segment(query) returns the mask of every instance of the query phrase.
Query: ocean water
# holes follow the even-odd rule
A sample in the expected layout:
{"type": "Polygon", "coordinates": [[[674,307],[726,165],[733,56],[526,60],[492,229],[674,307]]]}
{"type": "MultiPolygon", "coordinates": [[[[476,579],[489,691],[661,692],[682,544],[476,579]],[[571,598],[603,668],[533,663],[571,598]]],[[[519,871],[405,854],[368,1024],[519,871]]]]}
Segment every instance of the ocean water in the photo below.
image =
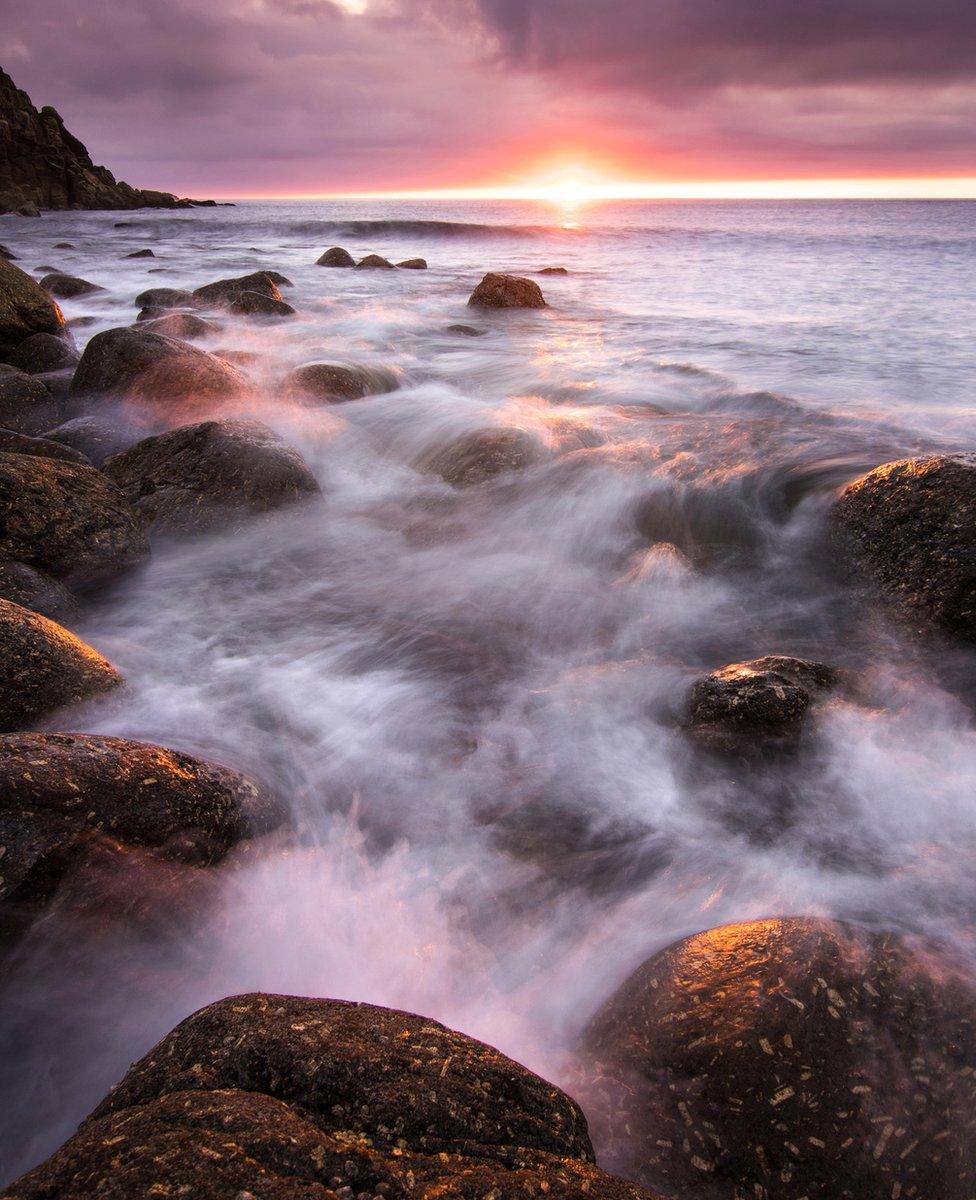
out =
{"type": "Polygon", "coordinates": [[[256,773],[290,798],[295,829],[247,847],[207,876],[206,889],[160,890],[153,923],[76,923],[56,907],[20,947],[0,996],[0,1160],[9,1179],[57,1146],[135,1057],[198,1005],[252,988],[370,1001],[424,1013],[492,1043],[572,1091],[576,1037],[598,1006],[639,962],[678,937],[725,921],[812,912],[938,935],[970,955],[976,884],[976,744],[971,651],[911,644],[834,564],[823,521],[836,489],[868,468],[898,456],[976,446],[976,203],[637,203],[564,209],[518,204],[259,203],[175,213],[48,214],[36,221],[0,217],[0,237],[29,269],[49,263],[107,288],[64,305],[67,315],[95,318],[77,338],[135,319],[134,294],[149,286],[185,287],[265,267],[286,273],[297,318],[272,324],[229,320],[204,348],[249,350],[259,397],[248,408],[302,450],[322,485],[322,497],[236,533],[159,549],[149,567],[82,612],[74,628],[117,663],[129,682],[126,694],[71,712],[69,727],[163,742],[256,773]],[[850,685],[815,712],[803,751],[791,761],[738,771],[704,762],[678,729],[688,686],[703,670],[767,653],[799,653],[846,669],[850,685]],[[537,441],[538,461],[525,471],[457,492],[415,464],[466,430],[517,427],[537,441]],[[294,408],[277,385],[293,365],[336,357],[394,370],[396,392],[325,409],[294,408]],[[530,271],[565,265],[568,276],[537,276],[551,307],[543,311],[480,313],[465,301],[485,270],[530,271]],[[312,264],[332,244],[391,257],[426,256],[427,272],[328,271],[312,264]],[[456,321],[479,327],[477,339],[446,331],[456,321]],[[146,245],[158,258],[120,261],[146,245]]]}

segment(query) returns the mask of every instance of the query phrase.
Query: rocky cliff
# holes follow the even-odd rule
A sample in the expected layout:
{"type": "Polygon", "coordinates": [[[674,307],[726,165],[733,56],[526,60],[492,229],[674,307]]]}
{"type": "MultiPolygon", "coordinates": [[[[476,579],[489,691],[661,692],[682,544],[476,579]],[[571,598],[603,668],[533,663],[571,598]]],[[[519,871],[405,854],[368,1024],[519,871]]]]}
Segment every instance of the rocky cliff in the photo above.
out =
{"type": "Polygon", "coordinates": [[[31,216],[37,209],[128,209],[144,207],[181,207],[200,202],[179,199],[168,193],[137,189],[116,180],[108,169],[94,164],[85,146],[67,130],[58,112],[52,107],[35,108],[26,92],[16,87],[10,77],[0,68],[0,211],[20,211],[31,216]]]}

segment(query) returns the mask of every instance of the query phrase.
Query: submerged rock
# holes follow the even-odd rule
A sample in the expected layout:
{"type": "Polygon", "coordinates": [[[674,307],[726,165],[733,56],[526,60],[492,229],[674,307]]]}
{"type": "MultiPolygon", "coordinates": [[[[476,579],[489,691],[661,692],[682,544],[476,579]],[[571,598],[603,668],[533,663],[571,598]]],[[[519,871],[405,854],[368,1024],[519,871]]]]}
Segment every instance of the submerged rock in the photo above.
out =
{"type": "Polygon", "coordinates": [[[969,641],[976,641],[976,454],[935,456],[889,462],[847,485],[832,511],[832,525],[844,553],[878,585],[886,599],[921,627],[931,626],[969,641]]]}
{"type": "Polygon", "coordinates": [[[63,334],[65,327],[65,319],[59,307],[37,282],[5,258],[0,258],[0,359],[4,359],[26,339],[36,333],[63,334]]]}
{"type": "Polygon", "coordinates": [[[423,258],[417,257],[398,262],[396,266],[401,269],[422,270],[428,269],[427,261],[423,258]]]}
{"type": "Polygon", "coordinates": [[[106,476],[116,483],[157,533],[199,533],[281,507],[318,492],[318,485],[301,454],[259,421],[210,421],[180,428],[142,441],[103,463],[106,476]]]}
{"type": "Polygon", "coordinates": [[[195,289],[192,294],[196,302],[221,307],[227,307],[240,300],[243,293],[258,293],[277,301],[282,299],[274,272],[258,271],[245,276],[222,279],[195,289]]]}
{"type": "Polygon", "coordinates": [[[524,469],[539,458],[539,446],[531,436],[518,429],[486,428],[464,434],[440,449],[419,458],[415,463],[416,468],[426,473],[439,475],[444,481],[456,487],[466,487],[481,483],[500,474],[524,469]]]}
{"type": "Polygon", "coordinates": [[[560,266],[549,266],[540,269],[538,273],[542,275],[555,275],[564,276],[570,274],[567,268],[560,266]]]}
{"type": "Polygon", "coordinates": [[[394,264],[382,256],[375,254],[370,254],[361,259],[356,265],[358,269],[395,269],[394,264]]]}
{"type": "Polygon", "coordinates": [[[546,302],[538,284],[532,280],[507,274],[487,273],[469,298],[468,305],[475,307],[500,308],[546,308],[546,302]]]}
{"type": "Polygon", "coordinates": [[[69,336],[46,333],[36,333],[25,339],[8,357],[8,362],[19,370],[32,375],[74,367],[81,356],[69,336]]]}
{"type": "Polygon", "coordinates": [[[445,330],[448,332],[470,337],[477,337],[484,336],[488,331],[465,324],[459,323],[449,325],[445,330]]]}
{"type": "Polygon", "coordinates": [[[496,1050],[423,1017],[364,1004],[255,993],[218,1001],[188,1018],[134,1066],[63,1148],[13,1186],[18,1200],[57,1195],[62,1200],[81,1200],[96,1178],[104,1195],[123,1197],[181,1188],[200,1200],[234,1197],[328,1200],[381,1196],[396,1200],[456,1197],[472,1200],[517,1200],[545,1194],[559,1200],[654,1200],[645,1192],[595,1167],[583,1113],[568,1096],[496,1050]]]}
{"type": "Polygon", "coordinates": [[[58,419],[60,411],[57,401],[42,381],[12,367],[6,368],[0,363],[0,426],[28,435],[39,433],[58,419]]]}
{"type": "Polygon", "coordinates": [[[182,289],[161,287],[147,289],[138,294],[135,299],[135,305],[141,309],[177,309],[198,307],[199,303],[193,293],[182,289]]]}
{"type": "Polygon", "coordinates": [[[296,311],[294,307],[281,299],[273,297],[257,291],[242,291],[227,303],[227,310],[240,315],[251,316],[271,316],[282,317],[295,315],[296,311]]]}
{"type": "MultiPolygon", "coordinates": [[[[67,705],[109,690],[123,681],[112,665],[93,649],[61,626],[37,612],[0,598],[0,733],[22,729],[45,714],[67,705]]],[[[3,874],[6,878],[7,859],[5,855],[3,874]]]]}
{"type": "Polygon", "coordinates": [[[212,335],[221,332],[221,326],[192,313],[176,311],[152,310],[143,309],[137,318],[141,330],[157,334],[177,340],[189,340],[212,335]],[[153,311],[158,312],[162,311],[162,315],[146,318],[145,314],[153,311]]]}
{"type": "Polygon", "coordinates": [[[20,454],[0,453],[0,557],[26,563],[57,577],[82,586],[112,576],[143,561],[149,552],[144,519],[99,471],[81,464],[20,454]]]}
{"type": "Polygon", "coordinates": [[[320,256],[315,265],[340,268],[351,268],[356,266],[355,261],[350,253],[341,247],[332,247],[320,256]]]}
{"type": "Polygon", "coordinates": [[[106,290],[101,286],[83,279],[59,272],[55,272],[45,275],[40,281],[40,286],[58,298],[73,298],[106,290]]]}
{"type": "Polygon", "coordinates": [[[126,259],[155,258],[154,250],[146,248],[141,250],[128,253],[122,256],[126,259]]]}
{"type": "Polygon", "coordinates": [[[354,363],[318,362],[299,367],[288,373],[282,381],[283,392],[289,397],[304,400],[316,400],[333,403],[389,392],[397,387],[396,375],[387,370],[354,363]]]}
{"type": "Polygon", "coordinates": [[[828,921],[791,918],[727,926],[690,937],[655,955],[635,972],[597,1016],[586,1036],[588,1087],[597,1109],[598,1141],[613,1168],[673,1194],[735,1200],[755,1197],[890,1200],[891,1196],[968,1200],[976,1186],[976,1160],[971,1154],[976,1108],[976,992],[936,947],[828,921]]]}

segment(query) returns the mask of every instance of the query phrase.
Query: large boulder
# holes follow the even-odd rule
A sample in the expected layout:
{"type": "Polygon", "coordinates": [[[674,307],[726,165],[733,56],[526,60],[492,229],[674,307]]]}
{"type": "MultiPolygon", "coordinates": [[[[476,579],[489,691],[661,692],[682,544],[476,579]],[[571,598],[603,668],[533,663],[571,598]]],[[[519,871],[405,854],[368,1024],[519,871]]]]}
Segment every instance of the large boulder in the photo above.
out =
{"type": "Polygon", "coordinates": [[[85,416],[72,419],[44,432],[45,442],[55,442],[80,454],[98,468],[107,458],[125,449],[137,439],[113,422],[96,416],[85,416]]]}
{"type": "Polygon", "coordinates": [[[8,362],[19,370],[32,375],[74,367],[79,360],[79,353],[69,336],[46,333],[36,333],[24,340],[8,357],[8,362]]]}
{"type": "Polygon", "coordinates": [[[395,1200],[517,1200],[545,1194],[557,1200],[651,1200],[647,1193],[595,1167],[583,1114],[568,1096],[496,1050],[423,1017],[364,1004],[254,993],[218,1001],[188,1018],[138,1062],[58,1152],[11,1187],[18,1200],[82,1200],[95,1185],[106,1200],[153,1194],[188,1194],[196,1199],[341,1200],[377,1196],[395,1200]]]}
{"type": "Polygon", "coordinates": [[[118,489],[98,471],[86,465],[44,457],[0,452],[0,558],[23,562],[79,586],[99,581],[141,562],[148,554],[148,541],[144,520],[118,489]]]}
{"type": "Polygon", "coordinates": [[[103,470],[148,520],[154,532],[179,533],[203,532],[290,504],[319,490],[315,479],[301,454],[281,440],[271,429],[258,421],[210,421],[180,428],[142,441],[104,462],[103,470]]]}
{"type": "Polygon", "coordinates": [[[44,276],[40,281],[40,285],[52,295],[60,298],[71,299],[105,290],[102,286],[93,283],[84,279],[60,272],[53,272],[44,276]]]}
{"type": "Polygon", "coordinates": [[[539,286],[534,280],[501,273],[487,273],[477,286],[468,301],[469,306],[491,308],[546,308],[546,302],[539,286]]]}
{"type": "Polygon", "coordinates": [[[966,454],[900,460],[879,467],[846,486],[832,511],[832,525],[844,553],[877,584],[886,598],[920,627],[932,626],[969,641],[976,640],[976,455],[966,454]]]}
{"type": "Polygon", "coordinates": [[[62,334],[65,328],[65,319],[59,307],[36,281],[5,258],[0,257],[0,359],[4,359],[26,339],[36,333],[62,334]]]}
{"type": "Polygon", "coordinates": [[[136,296],[135,303],[138,308],[145,309],[180,309],[197,307],[199,303],[193,294],[187,290],[162,287],[157,287],[144,290],[136,296]]]}
{"type": "Polygon", "coordinates": [[[194,313],[163,309],[157,310],[143,309],[137,317],[137,322],[141,331],[153,333],[173,339],[186,341],[209,336],[220,332],[221,326],[194,313]]]}
{"type": "Polygon", "coordinates": [[[249,386],[243,375],[232,365],[184,342],[137,328],[114,328],[95,335],[87,345],[74,375],[71,390],[73,396],[98,395],[145,403],[206,405],[248,393],[249,386]]]}
{"type": "Polygon", "coordinates": [[[295,308],[283,300],[275,298],[262,292],[247,290],[239,293],[225,305],[228,311],[238,315],[251,316],[265,316],[284,317],[297,314],[295,308]]]}
{"type": "Polygon", "coordinates": [[[350,253],[341,247],[331,247],[316,260],[316,265],[337,268],[351,268],[356,266],[355,261],[350,253]]]}
{"type": "Polygon", "coordinates": [[[539,446],[531,436],[518,429],[502,428],[485,428],[464,434],[439,449],[421,456],[415,462],[415,467],[425,473],[439,475],[445,482],[460,488],[482,483],[498,475],[521,470],[535,462],[539,456],[539,446]]]}
{"type": "Polygon", "coordinates": [[[196,303],[221,307],[228,307],[240,299],[243,293],[248,292],[259,293],[270,299],[278,301],[282,300],[274,272],[258,271],[245,276],[222,279],[195,289],[192,294],[196,303]]]}
{"type": "Polygon", "coordinates": [[[40,717],[63,706],[107,691],[121,683],[121,676],[100,654],[62,627],[39,613],[0,598],[0,732],[4,733],[24,728],[40,717]]]}
{"type": "Polygon", "coordinates": [[[60,409],[56,399],[42,381],[14,368],[0,364],[0,426],[29,435],[41,432],[59,419],[60,409]]]}
{"type": "Polygon", "coordinates": [[[77,603],[68,589],[61,583],[45,573],[24,563],[0,559],[0,597],[24,608],[31,609],[55,620],[62,620],[76,609],[77,603]]]}
{"type": "Polygon", "coordinates": [[[803,1200],[890,1200],[892,1196],[968,1200],[976,1189],[976,1158],[972,1153],[976,1099],[976,991],[937,947],[834,922],[797,918],[757,921],[714,929],[680,941],[642,965],[598,1014],[587,1035],[588,1074],[585,1083],[608,1162],[632,1178],[678,1195],[721,1200],[803,1200]]]}
{"type": "Polygon", "coordinates": [[[329,362],[316,362],[294,369],[286,375],[282,382],[283,391],[289,398],[304,401],[334,403],[390,392],[397,387],[397,378],[391,371],[355,363],[329,362]]]}

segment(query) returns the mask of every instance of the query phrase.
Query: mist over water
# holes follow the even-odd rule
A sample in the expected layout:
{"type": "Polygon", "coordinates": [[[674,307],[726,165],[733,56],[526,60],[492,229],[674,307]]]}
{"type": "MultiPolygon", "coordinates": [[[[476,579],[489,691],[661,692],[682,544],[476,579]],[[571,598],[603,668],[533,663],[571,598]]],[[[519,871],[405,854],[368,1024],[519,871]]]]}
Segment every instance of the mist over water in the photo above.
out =
{"type": "Polygon", "coordinates": [[[626,204],[561,213],[530,205],[274,203],[166,214],[46,214],[39,222],[0,218],[0,234],[26,269],[49,261],[108,289],[63,305],[68,316],[94,316],[82,337],[134,319],[133,297],[147,286],[187,287],[265,267],[286,273],[298,318],[272,325],[231,321],[203,347],[252,351],[260,398],[247,407],[304,452],[323,494],[231,534],[159,547],[148,567],[84,610],[72,627],[120,667],[129,689],[53,725],[161,742],[252,772],[291,799],[295,830],[258,841],[177,889],[145,897],[152,920],[76,923],[57,905],[20,947],[0,999],[2,1176],[12,1178],[61,1142],[134,1058],[194,1008],[251,988],[363,1000],[421,1012],[487,1041],[572,1090],[576,1034],[631,968],[679,936],[730,920],[812,912],[937,934],[968,953],[976,885],[976,745],[972,716],[973,654],[959,648],[911,645],[832,564],[823,519],[836,488],[873,465],[908,454],[975,447],[976,204],[626,204]],[[687,688],[703,670],[768,653],[796,653],[847,669],[850,685],[816,711],[797,757],[737,771],[702,760],[678,729],[687,688]],[[538,443],[534,466],[460,491],[414,466],[460,433],[492,426],[520,428],[538,443]],[[399,390],[327,409],[295,408],[276,384],[296,364],[339,357],[394,370],[399,390]],[[479,313],[464,303],[485,270],[528,271],[566,265],[569,276],[537,276],[551,307],[543,312],[479,313]],[[310,265],[332,243],[397,259],[424,254],[428,272],[327,270],[310,265]],[[446,331],[457,321],[486,331],[476,339],[446,331]],[[118,261],[145,245],[157,259],[118,261]]]}

